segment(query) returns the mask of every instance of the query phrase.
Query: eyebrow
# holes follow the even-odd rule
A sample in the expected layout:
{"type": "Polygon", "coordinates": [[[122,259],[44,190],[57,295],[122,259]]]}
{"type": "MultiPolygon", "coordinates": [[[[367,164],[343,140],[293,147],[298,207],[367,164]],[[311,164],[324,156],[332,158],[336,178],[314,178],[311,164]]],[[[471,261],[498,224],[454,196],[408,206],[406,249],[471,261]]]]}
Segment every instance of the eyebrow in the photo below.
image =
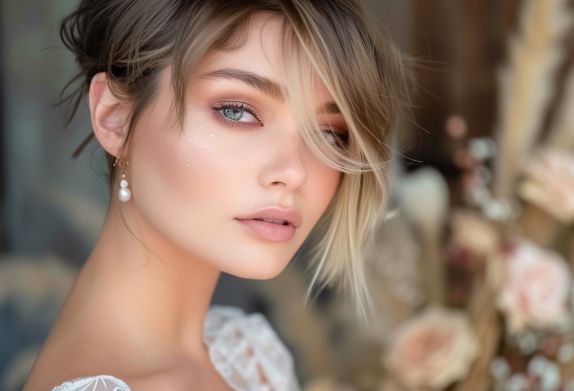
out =
{"type": "MultiPolygon", "coordinates": [[[[202,78],[218,78],[238,80],[249,85],[270,96],[281,101],[284,101],[283,89],[276,81],[249,71],[233,68],[223,68],[206,73],[200,76],[202,78]]],[[[340,109],[334,101],[330,101],[325,103],[319,112],[329,114],[341,114],[340,109]]]]}
{"type": "Polygon", "coordinates": [[[209,72],[200,76],[203,78],[214,78],[233,79],[241,81],[276,99],[283,101],[284,97],[280,85],[275,81],[263,76],[245,70],[230,68],[225,68],[209,72]]]}

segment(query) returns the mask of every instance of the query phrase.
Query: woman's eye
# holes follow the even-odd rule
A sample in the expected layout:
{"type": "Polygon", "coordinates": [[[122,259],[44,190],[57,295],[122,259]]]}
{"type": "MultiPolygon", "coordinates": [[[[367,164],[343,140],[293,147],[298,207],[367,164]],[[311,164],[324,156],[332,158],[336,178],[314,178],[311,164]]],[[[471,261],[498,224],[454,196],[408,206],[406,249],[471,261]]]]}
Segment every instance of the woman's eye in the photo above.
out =
{"type": "Polygon", "coordinates": [[[246,104],[242,102],[231,102],[229,103],[221,103],[214,106],[213,109],[219,113],[222,116],[223,120],[233,123],[261,123],[257,115],[255,114],[254,109],[251,108],[246,104]]]}
{"type": "Polygon", "coordinates": [[[222,114],[229,119],[236,121],[247,122],[245,121],[249,122],[249,116],[254,117],[253,115],[242,108],[232,107],[227,107],[222,109],[222,114]],[[246,117],[248,118],[243,118],[246,117]]]}
{"type": "Polygon", "coordinates": [[[328,142],[332,144],[335,147],[341,149],[346,149],[348,146],[348,140],[349,136],[348,132],[337,131],[332,129],[323,129],[323,133],[328,142]]]}

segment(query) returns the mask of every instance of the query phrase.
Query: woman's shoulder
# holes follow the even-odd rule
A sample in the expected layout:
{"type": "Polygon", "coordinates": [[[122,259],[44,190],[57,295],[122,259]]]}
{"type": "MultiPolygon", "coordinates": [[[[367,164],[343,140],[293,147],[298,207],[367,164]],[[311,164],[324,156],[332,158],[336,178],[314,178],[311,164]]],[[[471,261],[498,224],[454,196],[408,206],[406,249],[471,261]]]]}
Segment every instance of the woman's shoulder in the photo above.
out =
{"type": "MultiPolygon", "coordinates": [[[[292,357],[287,349],[264,316],[259,313],[247,314],[239,308],[215,305],[211,307],[207,313],[204,325],[204,342],[208,350],[211,362],[221,376],[233,390],[246,390],[259,389],[266,386],[274,390],[296,390],[300,389],[294,370],[292,357]]],[[[81,378],[67,381],[51,391],[98,390],[116,390],[121,391],[130,390],[127,384],[122,380],[109,375],[101,375],[81,378]]]]}

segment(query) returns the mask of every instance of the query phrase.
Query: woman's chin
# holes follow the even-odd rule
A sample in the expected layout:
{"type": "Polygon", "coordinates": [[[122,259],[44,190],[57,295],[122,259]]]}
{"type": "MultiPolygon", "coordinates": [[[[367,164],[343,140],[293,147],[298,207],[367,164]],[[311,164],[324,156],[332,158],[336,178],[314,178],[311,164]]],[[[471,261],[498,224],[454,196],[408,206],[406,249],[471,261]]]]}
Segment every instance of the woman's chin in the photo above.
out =
{"type": "Polygon", "coordinates": [[[259,280],[266,280],[271,279],[279,275],[284,270],[288,263],[288,261],[282,260],[269,260],[257,262],[250,261],[245,263],[238,262],[233,267],[226,270],[222,269],[221,271],[240,278],[259,280]]]}

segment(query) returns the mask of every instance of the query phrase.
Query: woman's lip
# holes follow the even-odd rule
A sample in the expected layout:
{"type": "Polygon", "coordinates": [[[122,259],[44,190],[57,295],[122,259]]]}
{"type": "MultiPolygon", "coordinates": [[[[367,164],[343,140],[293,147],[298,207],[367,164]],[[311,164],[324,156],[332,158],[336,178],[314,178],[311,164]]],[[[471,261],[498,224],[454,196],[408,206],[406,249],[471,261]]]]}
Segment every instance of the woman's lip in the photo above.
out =
{"type": "Polygon", "coordinates": [[[272,206],[266,207],[259,210],[251,214],[236,217],[240,220],[244,220],[272,218],[284,220],[288,222],[291,225],[296,228],[300,227],[302,223],[302,219],[301,215],[298,211],[294,209],[276,205],[272,206]]]}
{"type": "Polygon", "coordinates": [[[275,242],[284,242],[292,239],[295,233],[295,227],[289,224],[287,225],[278,224],[254,219],[234,219],[239,222],[252,234],[262,239],[275,242]]]}

